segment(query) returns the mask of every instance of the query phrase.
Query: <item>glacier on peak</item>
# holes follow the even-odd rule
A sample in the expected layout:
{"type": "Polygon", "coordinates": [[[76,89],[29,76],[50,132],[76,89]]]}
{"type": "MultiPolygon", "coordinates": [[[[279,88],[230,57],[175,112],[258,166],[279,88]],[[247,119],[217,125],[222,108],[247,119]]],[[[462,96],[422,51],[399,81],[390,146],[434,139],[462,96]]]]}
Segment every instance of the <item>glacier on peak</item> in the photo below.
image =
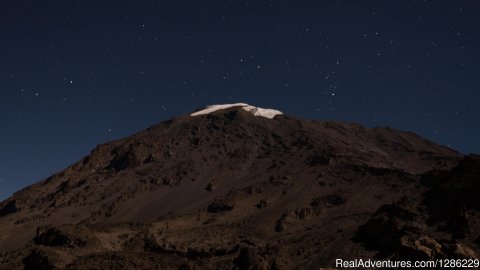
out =
{"type": "Polygon", "coordinates": [[[265,117],[271,119],[275,117],[276,115],[280,115],[284,114],[280,111],[272,109],[268,109],[256,107],[245,103],[235,103],[233,104],[224,104],[212,105],[208,106],[204,109],[190,114],[190,116],[195,116],[208,114],[216,111],[235,107],[242,107],[242,109],[253,114],[254,116],[258,116],[265,117]]]}

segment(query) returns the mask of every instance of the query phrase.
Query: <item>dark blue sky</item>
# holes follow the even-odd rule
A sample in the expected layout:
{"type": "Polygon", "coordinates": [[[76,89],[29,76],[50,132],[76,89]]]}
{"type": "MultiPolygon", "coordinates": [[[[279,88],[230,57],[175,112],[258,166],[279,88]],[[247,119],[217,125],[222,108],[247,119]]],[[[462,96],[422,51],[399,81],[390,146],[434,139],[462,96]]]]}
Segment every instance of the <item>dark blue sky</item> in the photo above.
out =
{"type": "Polygon", "coordinates": [[[480,152],[480,128],[478,118],[480,114],[480,1],[357,1],[55,1],[28,1],[16,0],[0,2],[0,200],[24,186],[44,178],[78,160],[98,144],[137,132],[150,125],[208,104],[238,102],[279,109],[288,114],[311,119],[333,119],[359,122],[367,126],[388,126],[411,131],[463,152],[480,152]]]}

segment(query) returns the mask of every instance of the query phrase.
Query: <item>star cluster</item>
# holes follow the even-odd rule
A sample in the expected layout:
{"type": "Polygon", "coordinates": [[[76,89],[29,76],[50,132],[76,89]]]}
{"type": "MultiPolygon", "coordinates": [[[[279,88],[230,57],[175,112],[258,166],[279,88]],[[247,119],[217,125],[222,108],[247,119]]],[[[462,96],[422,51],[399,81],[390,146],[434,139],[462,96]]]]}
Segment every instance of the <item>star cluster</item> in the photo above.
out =
{"type": "Polygon", "coordinates": [[[257,106],[279,109],[285,113],[310,119],[332,119],[358,122],[367,126],[387,126],[415,132],[434,141],[465,152],[480,152],[478,116],[480,112],[479,54],[480,42],[480,4],[476,1],[221,1],[35,1],[20,0],[2,4],[0,10],[0,88],[0,118],[1,122],[0,151],[0,191],[7,195],[78,160],[97,144],[131,134],[155,123],[209,104],[243,102],[257,106]]]}

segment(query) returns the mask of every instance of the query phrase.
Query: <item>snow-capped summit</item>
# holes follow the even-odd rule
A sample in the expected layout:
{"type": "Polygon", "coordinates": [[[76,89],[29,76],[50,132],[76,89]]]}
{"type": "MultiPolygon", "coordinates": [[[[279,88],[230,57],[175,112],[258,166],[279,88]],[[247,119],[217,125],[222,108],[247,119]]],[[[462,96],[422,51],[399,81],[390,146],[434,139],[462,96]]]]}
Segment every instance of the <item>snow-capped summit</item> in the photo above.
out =
{"type": "Polygon", "coordinates": [[[280,115],[284,114],[280,111],[272,109],[266,109],[253,106],[250,105],[245,103],[236,103],[232,104],[227,104],[211,105],[206,107],[205,109],[192,113],[191,116],[195,116],[207,114],[220,110],[236,107],[242,107],[243,110],[250,112],[255,116],[259,116],[268,118],[273,119],[276,115],[280,115]]]}

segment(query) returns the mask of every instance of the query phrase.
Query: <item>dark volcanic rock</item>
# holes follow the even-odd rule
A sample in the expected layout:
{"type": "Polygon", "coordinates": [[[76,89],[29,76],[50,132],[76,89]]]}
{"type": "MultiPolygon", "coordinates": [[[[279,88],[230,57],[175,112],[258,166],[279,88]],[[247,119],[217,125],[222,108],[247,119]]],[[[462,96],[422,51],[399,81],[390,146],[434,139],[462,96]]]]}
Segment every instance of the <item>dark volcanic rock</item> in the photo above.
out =
{"type": "Polygon", "coordinates": [[[319,197],[313,200],[310,205],[316,207],[323,205],[327,206],[328,207],[332,207],[344,204],[347,202],[347,196],[348,195],[343,192],[337,192],[333,193],[323,197],[319,197]]]}
{"type": "Polygon", "coordinates": [[[400,238],[403,234],[402,228],[400,224],[389,218],[385,216],[380,216],[370,220],[365,224],[360,227],[358,231],[355,239],[363,242],[367,249],[375,250],[379,251],[381,257],[393,253],[398,247],[400,238]]]}
{"type": "Polygon", "coordinates": [[[68,232],[67,230],[54,227],[38,227],[37,230],[37,235],[32,239],[36,245],[41,245],[55,247],[81,247],[85,246],[86,242],[85,240],[80,238],[78,231],[68,232]]]}
{"type": "MultiPolygon", "coordinates": [[[[474,258],[478,257],[478,252],[465,245],[454,240],[445,240],[442,238],[439,240],[424,234],[431,233],[421,228],[426,228],[426,224],[427,220],[423,220],[415,213],[397,204],[392,205],[383,205],[377,212],[374,217],[365,224],[360,226],[354,239],[356,241],[362,242],[366,248],[378,251],[377,258],[394,257],[401,260],[432,260],[449,258],[464,259],[474,258]]],[[[450,237],[457,237],[456,231],[453,231],[450,237]]]]}
{"type": "Polygon", "coordinates": [[[5,216],[9,214],[15,213],[15,212],[19,211],[19,210],[16,205],[16,201],[14,200],[10,200],[12,201],[7,201],[2,207],[1,205],[0,212],[0,217],[5,216]]]}
{"type": "Polygon", "coordinates": [[[293,210],[295,211],[290,210],[286,212],[277,220],[275,228],[275,231],[280,232],[286,230],[289,226],[294,224],[300,221],[307,220],[311,218],[319,212],[319,210],[318,209],[308,208],[300,208],[302,209],[293,210]]]}
{"type": "Polygon", "coordinates": [[[400,246],[394,257],[401,260],[405,259],[412,260],[432,261],[438,259],[476,259],[480,258],[477,252],[466,246],[455,241],[442,241],[440,242],[432,238],[425,236],[418,238],[418,239],[405,236],[402,237],[400,246]]]}
{"type": "Polygon", "coordinates": [[[375,250],[379,252],[378,257],[385,257],[397,251],[402,241],[402,237],[413,229],[407,226],[408,223],[414,221],[416,214],[398,204],[389,204],[387,205],[382,205],[371,219],[366,223],[360,226],[354,239],[355,240],[363,243],[366,248],[371,250],[375,250]]]}
{"type": "Polygon", "coordinates": [[[235,260],[234,262],[236,266],[237,266],[239,270],[245,270],[256,269],[258,270],[263,269],[267,269],[268,265],[265,264],[261,258],[253,248],[249,248],[248,247],[241,249],[239,255],[235,260]]]}
{"type": "Polygon", "coordinates": [[[233,199],[228,197],[220,197],[222,198],[217,198],[207,207],[208,212],[215,213],[225,211],[229,211],[234,209],[235,205],[235,203],[233,199]]]}
{"type": "Polygon", "coordinates": [[[436,240],[429,237],[422,237],[418,239],[407,236],[403,236],[400,240],[399,249],[398,247],[397,256],[400,258],[405,258],[418,261],[426,261],[433,260],[436,258],[442,258],[446,256],[442,247],[436,240]]]}
{"type": "Polygon", "coordinates": [[[48,270],[55,269],[55,267],[50,258],[43,251],[36,249],[35,249],[31,251],[31,252],[23,261],[25,266],[24,270],[48,270]]]}
{"type": "Polygon", "coordinates": [[[471,155],[465,157],[458,165],[450,171],[435,171],[427,173],[422,179],[423,183],[431,188],[426,194],[424,201],[430,216],[429,222],[435,224],[440,224],[441,229],[452,231],[457,238],[462,238],[468,235],[472,231],[470,218],[471,214],[480,210],[480,200],[478,200],[478,194],[480,194],[480,156],[476,155],[471,155]]]}

